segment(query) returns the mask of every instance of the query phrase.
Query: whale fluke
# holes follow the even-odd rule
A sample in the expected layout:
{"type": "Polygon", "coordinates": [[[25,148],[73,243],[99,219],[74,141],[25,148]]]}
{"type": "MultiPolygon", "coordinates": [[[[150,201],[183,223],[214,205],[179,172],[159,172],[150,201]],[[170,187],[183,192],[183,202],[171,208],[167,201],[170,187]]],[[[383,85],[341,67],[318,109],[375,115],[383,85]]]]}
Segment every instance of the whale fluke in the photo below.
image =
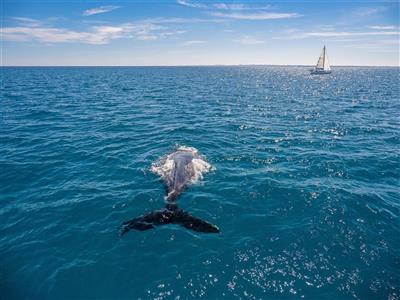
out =
{"type": "Polygon", "coordinates": [[[154,211],[149,213],[124,222],[120,232],[120,237],[132,229],[143,231],[155,228],[157,226],[168,224],[177,224],[197,232],[208,233],[218,233],[220,232],[218,227],[205,221],[195,217],[177,207],[177,201],[182,192],[186,190],[189,185],[202,178],[202,174],[211,170],[211,165],[198,153],[197,149],[188,147],[179,147],[176,151],[164,157],[152,166],[152,171],[161,176],[167,187],[167,194],[166,201],[168,203],[164,209],[154,211]]]}
{"type": "Polygon", "coordinates": [[[168,204],[166,208],[162,210],[153,211],[145,215],[140,216],[131,220],[123,222],[122,227],[120,233],[121,236],[128,232],[131,229],[142,231],[152,229],[157,226],[168,224],[177,224],[183,226],[188,229],[198,232],[209,233],[218,233],[220,232],[218,227],[208,222],[195,217],[186,212],[179,208],[174,204],[168,204]]]}

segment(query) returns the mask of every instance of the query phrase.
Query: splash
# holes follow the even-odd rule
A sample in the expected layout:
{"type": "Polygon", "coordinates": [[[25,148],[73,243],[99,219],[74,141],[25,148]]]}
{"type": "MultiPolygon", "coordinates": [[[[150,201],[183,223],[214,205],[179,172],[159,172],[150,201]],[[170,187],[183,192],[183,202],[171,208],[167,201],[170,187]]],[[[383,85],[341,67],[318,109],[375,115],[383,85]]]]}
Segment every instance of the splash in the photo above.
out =
{"type": "Polygon", "coordinates": [[[197,149],[193,147],[184,146],[180,146],[176,149],[179,151],[188,151],[193,153],[194,154],[198,154],[198,150],[197,149]]]}
{"type": "MultiPolygon", "coordinates": [[[[195,183],[203,179],[203,175],[214,169],[211,164],[209,164],[203,156],[199,155],[197,148],[184,146],[179,146],[176,151],[187,151],[193,153],[195,156],[192,161],[192,166],[194,171],[194,175],[190,182],[195,183]]],[[[162,179],[167,180],[170,178],[174,168],[174,164],[173,155],[176,152],[169,154],[162,157],[158,160],[152,164],[151,169],[152,172],[160,176],[162,179]]]]}

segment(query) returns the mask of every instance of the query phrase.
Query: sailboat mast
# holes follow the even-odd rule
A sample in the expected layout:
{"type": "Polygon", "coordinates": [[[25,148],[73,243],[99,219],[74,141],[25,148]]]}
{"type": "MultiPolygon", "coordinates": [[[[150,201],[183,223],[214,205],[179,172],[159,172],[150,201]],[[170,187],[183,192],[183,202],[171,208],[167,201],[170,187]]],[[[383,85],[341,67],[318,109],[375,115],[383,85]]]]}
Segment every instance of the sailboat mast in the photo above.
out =
{"type": "Polygon", "coordinates": [[[324,45],[318,60],[317,64],[314,69],[311,70],[311,74],[329,74],[331,73],[331,69],[327,54],[326,50],[326,46],[324,45]]]}

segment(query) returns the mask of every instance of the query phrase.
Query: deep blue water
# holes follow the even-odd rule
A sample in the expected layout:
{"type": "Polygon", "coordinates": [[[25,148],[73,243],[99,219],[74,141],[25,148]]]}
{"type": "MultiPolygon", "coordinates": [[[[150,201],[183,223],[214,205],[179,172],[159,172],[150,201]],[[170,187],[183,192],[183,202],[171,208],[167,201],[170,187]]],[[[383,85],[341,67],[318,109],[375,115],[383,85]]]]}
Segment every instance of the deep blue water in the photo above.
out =
{"type": "Polygon", "coordinates": [[[335,68],[330,76],[310,76],[306,67],[280,67],[244,66],[239,67],[47,68],[1,68],[0,140],[0,293],[3,299],[78,299],[94,298],[125,299],[241,299],[400,299],[400,188],[399,184],[400,128],[399,68],[335,68]],[[131,231],[120,239],[118,233],[121,222],[165,206],[165,189],[159,178],[150,171],[152,162],[182,145],[197,148],[215,168],[200,182],[190,187],[179,200],[180,208],[220,226],[221,234],[198,234],[178,226],[165,226],[145,232],[131,231]]]}

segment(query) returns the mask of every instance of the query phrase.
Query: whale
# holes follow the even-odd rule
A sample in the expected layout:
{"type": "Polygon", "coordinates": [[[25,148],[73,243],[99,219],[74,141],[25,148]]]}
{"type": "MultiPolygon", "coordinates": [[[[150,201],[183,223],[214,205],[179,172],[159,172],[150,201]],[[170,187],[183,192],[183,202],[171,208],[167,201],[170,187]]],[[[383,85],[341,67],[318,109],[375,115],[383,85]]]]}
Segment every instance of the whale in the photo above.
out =
{"type": "Polygon", "coordinates": [[[219,233],[220,231],[217,226],[199,218],[193,216],[187,212],[179,208],[177,204],[180,195],[193,183],[202,178],[203,174],[207,172],[211,169],[211,165],[201,156],[195,148],[181,146],[175,151],[163,157],[152,166],[152,171],[160,176],[164,183],[167,191],[165,208],[150,212],[122,223],[122,227],[120,233],[121,236],[125,234],[132,229],[142,231],[153,229],[157,226],[172,224],[180,225],[186,228],[197,232],[206,233],[219,233]]]}

